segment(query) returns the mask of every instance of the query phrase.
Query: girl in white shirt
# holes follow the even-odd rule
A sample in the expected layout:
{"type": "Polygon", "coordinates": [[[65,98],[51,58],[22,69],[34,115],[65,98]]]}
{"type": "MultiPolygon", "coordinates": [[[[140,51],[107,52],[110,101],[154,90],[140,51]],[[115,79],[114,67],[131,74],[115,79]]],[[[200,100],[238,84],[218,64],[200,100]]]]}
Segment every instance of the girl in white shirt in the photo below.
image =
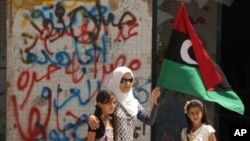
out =
{"type": "Polygon", "coordinates": [[[209,123],[209,121],[206,113],[206,109],[202,103],[201,101],[194,99],[195,100],[187,101],[184,107],[185,116],[187,121],[187,127],[182,129],[181,136],[181,141],[216,141],[215,130],[209,123]]]}

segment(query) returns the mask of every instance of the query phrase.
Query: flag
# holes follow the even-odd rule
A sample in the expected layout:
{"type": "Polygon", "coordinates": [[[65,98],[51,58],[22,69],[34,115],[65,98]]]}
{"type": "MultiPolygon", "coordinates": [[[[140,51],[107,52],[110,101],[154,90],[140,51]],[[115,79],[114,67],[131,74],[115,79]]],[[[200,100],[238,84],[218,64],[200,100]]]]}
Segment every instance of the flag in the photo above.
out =
{"type": "Polygon", "coordinates": [[[169,44],[167,48],[166,52],[157,81],[157,86],[160,87],[190,95],[206,101],[215,102],[227,109],[238,113],[242,115],[244,114],[244,106],[241,100],[238,96],[232,89],[221,69],[219,67],[210,57],[203,46],[202,42],[197,35],[191,23],[190,22],[183,2],[181,2],[176,17],[171,35],[169,40],[169,44]]]}

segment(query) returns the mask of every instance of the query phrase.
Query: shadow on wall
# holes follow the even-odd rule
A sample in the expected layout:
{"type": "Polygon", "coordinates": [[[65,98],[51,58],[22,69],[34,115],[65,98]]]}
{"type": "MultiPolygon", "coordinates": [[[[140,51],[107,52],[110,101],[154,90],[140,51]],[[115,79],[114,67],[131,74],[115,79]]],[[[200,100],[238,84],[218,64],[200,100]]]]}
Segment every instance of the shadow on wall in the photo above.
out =
{"type": "Polygon", "coordinates": [[[6,49],[7,51],[6,44],[6,11],[7,13],[6,6],[6,2],[5,0],[1,0],[0,3],[0,41],[0,141],[4,141],[5,140],[6,128],[6,91],[7,87],[6,80],[6,59],[7,61],[6,54],[6,49]]]}

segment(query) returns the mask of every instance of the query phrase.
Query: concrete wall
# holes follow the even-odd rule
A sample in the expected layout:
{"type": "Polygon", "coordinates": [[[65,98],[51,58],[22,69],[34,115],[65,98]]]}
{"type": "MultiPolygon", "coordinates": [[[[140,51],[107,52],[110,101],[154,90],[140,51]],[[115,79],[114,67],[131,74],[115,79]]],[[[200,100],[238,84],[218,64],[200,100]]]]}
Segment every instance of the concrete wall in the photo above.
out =
{"type": "MultiPolygon", "coordinates": [[[[88,114],[93,113],[95,106],[95,96],[100,89],[104,89],[111,73],[116,66],[124,65],[129,67],[133,70],[138,81],[138,85],[134,91],[136,96],[138,96],[142,105],[148,110],[149,104],[149,96],[151,89],[151,83],[152,21],[152,6],[151,1],[133,0],[80,0],[76,1],[70,0],[38,0],[24,1],[10,0],[8,3],[8,39],[7,78],[9,85],[7,92],[7,122],[6,139],[9,141],[17,140],[21,141],[38,140],[58,140],[56,141],[74,140],[81,141],[86,137],[87,129],[86,119],[88,114]]],[[[144,126],[141,122],[137,122],[135,129],[135,140],[141,141],[150,139],[150,126],[144,126]]]]}

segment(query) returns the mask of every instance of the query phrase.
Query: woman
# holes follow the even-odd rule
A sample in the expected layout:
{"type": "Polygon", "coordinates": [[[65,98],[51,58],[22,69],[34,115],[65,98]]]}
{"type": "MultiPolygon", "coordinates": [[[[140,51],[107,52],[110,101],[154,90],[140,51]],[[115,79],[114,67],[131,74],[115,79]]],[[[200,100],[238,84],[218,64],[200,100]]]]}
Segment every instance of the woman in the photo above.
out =
{"type": "Polygon", "coordinates": [[[209,121],[207,115],[206,109],[202,103],[201,101],[194,99],[195,100],[187,101],[184,107],[184,111],[187,122],[187,127],[182,129],[181,136],[181,141],[216,141],[215,133],[215,129],[209,124],[209,121]]]}
{"type": "MultiPolygon", "coordinates": [[[[153,105],[149,114],[147,113],[137,99],[133,96],[133,92],[132,88],[134,81],[134,76],[130,68],[123,66],[121,66],[116,68],[113,72],[111,76],[111,78],[108,84],[108,89],[112,91],[115,94],[117,101],[116,109],[114,113],[114,117],[115,125],[114,125],[116,129],[114,132],[116,136],[115,141],[131,141],[133,140],[133,136],[134,126],[137,119],[138,119],[148,125],[152,125],[154,122],[157,114],[158,106],[157,100],[160,95],[160,88],[156,88],[152,91],[151,98],[151,102],[153,105]]],[[[99,121],[94,115],[90,115],[88,120],[89,126],[93,129],[98,128],[99,126],[99,121]]]]}

